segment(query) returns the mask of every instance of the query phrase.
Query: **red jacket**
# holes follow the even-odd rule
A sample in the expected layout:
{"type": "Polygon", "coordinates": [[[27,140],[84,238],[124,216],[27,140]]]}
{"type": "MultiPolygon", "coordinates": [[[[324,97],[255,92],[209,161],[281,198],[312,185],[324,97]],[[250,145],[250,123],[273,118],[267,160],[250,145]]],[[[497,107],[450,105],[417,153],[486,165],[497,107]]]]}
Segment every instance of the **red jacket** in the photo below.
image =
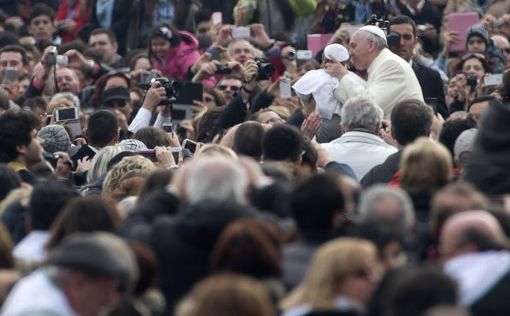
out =
{"type": "Polygon", "coordinates": [[[68,19],[72,19],[76,24],[73,30],[69,32],[63,30],[59,33],[62,39],[62,43],[73,41],[77,36],[78,32],[90,21],[91,17],[91,13],[90,9],[84,10],[79,17],[77,12],[80,12],[80,1],[76,1],[75,6],[71,6],[68,0],[63,0],[59,6],[56,13],[55,18],[56,21],[62,21],[68,19]]]}

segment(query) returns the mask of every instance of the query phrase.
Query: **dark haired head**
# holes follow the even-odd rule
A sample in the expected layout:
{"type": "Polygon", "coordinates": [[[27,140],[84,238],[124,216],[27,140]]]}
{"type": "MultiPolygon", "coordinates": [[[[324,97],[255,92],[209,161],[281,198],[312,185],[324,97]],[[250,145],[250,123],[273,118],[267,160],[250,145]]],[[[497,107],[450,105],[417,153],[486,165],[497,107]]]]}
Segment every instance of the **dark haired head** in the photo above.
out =
{"type": "Polygon", "coordinates": [[[195,26],[198,26],[199,23],[204,22],[210,21],[212,15],[212,11],[208,9],[199,9],[195,14],[194,18],[195,26]]]}
{"type": "Polygon", "coordinates": [[[96,146],[101,148],[106,146],[114,141],[118,136],[118,128],[119,130],[118,120],[115,114],[108,110],[100,110],[93,113],[89,118],[87,126],[87,134],[89,143],[93,146],[96,146]]]}
{"type": "Polygon", "coordinates": [[[21,186],[21,180],[16,172],[11,168],[6,165],[7,164],[0,163],[0,202],[8,195],[10,191],[15,189],[21,186]]]}
{"type": "Polygon", "coordinates": [[[180,44],[181,38],[178,32],[178,30],[175,26],[165,23],[164,23],[152,29],[149,39],[149,55],[152,55],[151,46],[150,44],[153,39],[158,37],[169,41],[171,47],[176,47],[180,44]]]}
{"type": "Polygon", "coordinates": [[[339,180],[332,175],[326,174],[319,174],[311,177],[296,187],[291,194],[290,201],[290,211],[297,224],[299,233],[306,237],[310,236],[310,238],[318,234],[328,234],[332,235],[334,230],[334,218],[336,214],[342,214],[345,210],[345,201],[344,194],[341,188],[339,180]]]}
{"type": "Polygon", "coordinates": [[[461,119],[451,120],[446,121],[443,125],[439,137],[439,142],[446,146],[450,152],[453,159],[454,155],[454,148],[455,142],[459,135],[464,131],[468,129],[475,128],[477,123],[469,116],[465,119],[461,119]]]}
{"type": "Polygon", "coordinates": [[[234,135],[234,139],[233,150],[240,155],[243,155],[251,157],[258,161],[262,155],[262,141],[264,133],[264,128],[260,123],[253,121],[249,121],[241,124],[237,129],[234,135]]]}
{"type": "Polygon", "coordinates": [[[304,142],[303,137],[300,132],[296,127],[285,124],[278,124],[270,128],[264,135],[262,145],[263,143],[263,155],[265,160],[271,160],[280,161],[287,160],[295,162],[299,160],[303,151],[303,144],[304,142]]]}
{"type": "Polygon", "coordinates": [[[40,123],[39,119],[31,112],[25,111],[21,111],[17,112],[13,111],[8,111],[0,115],[0,162],[9,162],[15,160],[19,155],[17,147],[22,145],[27,146],[32,142],[32,134],[35,129],[39,127],[40,123]]]}
{"type": "Polygon", "coordinates": [[[216,243],[212,255],[212,267],[215,272],[232,272],[245,274],[255,278],[260,278],[279,277],[281,273],[281,243],[278,228],[272,223],[257,219],[246,218],[235,221],[228,225],[223,231],[216,243]]]}
{"type": "Polygon", "coordinates": [[[32,20],[40,16],[45,15],[47,16],[53,21],[55,17],[55,12],[52,8],[47,5],[43,3],[36,3],[32,8],[32,10],[28,19],[28,23],[29,25],[32,21],[32,20]]]}
{"type": "Polygon", "coordinates": [[[390,20],[388,25],[386,29],[390,30],[392,25],[396,25],[407,24],[411,25],[413,30],[413,33],[416,37],[416,24],[414,20],[408,16],[404,15],[399,15],[390,20]]]}
{"type": "Polygon", "coordinates": [[[431,129],[433,118],[433,112],[431,108],[420,100],[411,99],[402,101],[396,104],[393,109],[391,115],[391,121],[392,135],[402,147],[412,142],[419,137],[423,136],[428,137],[431,129]]]}
{"type": "Polygon", "coordinates": [[[153,127],[147,127],[140,129],[134,134],[132,138],[140,141],[144,143],[148,149],[152,149],[157,146],[162,146],[167,147],[172,145],[170,139],[166,133],[162,129],[153,127]]]}
{"type": "Polygon", "coordinates": [[[12,52],[19,53],[21,56],[21,58],[23,65],[27,65],[28,64],[28,60],[27,56],[26,51],[23,47],[19,45],[13,44],[14,45],[9,45],[3,46],[0,50],[0,55],[5,52],[12,52]]]}
{"type": "Polygon", "coordinates": [[[117,41],[115,33],[112,30],[104,28],[96,28],[98,29],[94,29],[91,33],[90,36],[101,34],[106,34],[108,37],[111,43],[116,43],[117,41]]]}
{"type": "Polygon", "coordinates": [[[74,199],[64,207],[56,219],[51,229],[51,235],[47,245],[49,249],[55,248],[69,235],[81,232],[89,232],[100,231],[116,233],[120,223],[120,217],[113,202],[99,196],[88,196],[86,197],[79,197],[74,199]]]}
{"type": "Polygon", "coordinates": [[[70,188],[62,183],[54,181],[46,181],[36,185],[31,195],[28,208],[29,210],[30,221],[32,230],[49,230],[52,224],[65,205],[73,198],[77,196],[70,188]]]}

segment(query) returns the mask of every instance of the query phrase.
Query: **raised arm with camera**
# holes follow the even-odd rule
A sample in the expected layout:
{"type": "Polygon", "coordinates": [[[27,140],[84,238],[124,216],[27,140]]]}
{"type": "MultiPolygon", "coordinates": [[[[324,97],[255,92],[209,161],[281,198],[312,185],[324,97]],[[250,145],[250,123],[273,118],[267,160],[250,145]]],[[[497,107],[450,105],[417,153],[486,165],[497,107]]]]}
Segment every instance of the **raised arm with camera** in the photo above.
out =
{"type": "MultiPolygon", "coordinates": [[[[149,126],[153,111],[163,102],[168,99],[167,92],[165,88],[161,83],[162,82],[155,80],[147,91],[141,107],[134,118],[129,126],[128,130],[133,133],[135,133],[140,129],[149,126]]],[[[161,112],[157,115],[159,116],[163,115],[161,112]]]]}

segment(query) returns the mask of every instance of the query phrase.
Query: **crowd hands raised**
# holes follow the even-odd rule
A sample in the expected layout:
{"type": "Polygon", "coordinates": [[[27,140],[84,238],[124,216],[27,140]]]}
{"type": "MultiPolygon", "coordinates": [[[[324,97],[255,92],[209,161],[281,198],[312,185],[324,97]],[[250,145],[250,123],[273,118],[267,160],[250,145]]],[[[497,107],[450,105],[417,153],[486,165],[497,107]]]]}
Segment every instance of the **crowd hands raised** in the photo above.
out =
{"type": "Polygon", "coordinates": [[[508,110],[510,43],[510,5],[505,1],[387,0],[388,29],[364,25],[372,15],[382,13],[376,1],[250,1],[98,1],[0,1],[0,221],[0,315],[273,315],[489,316],[507,315],[510,307],[505,295],[510,284],[510,236],[508,110]],[[477,22],[461,33],[447,22],[460,12],[477,12],[477,22]],[[331,33],[326,46],[306,51],[306,33],[331,33]]]}

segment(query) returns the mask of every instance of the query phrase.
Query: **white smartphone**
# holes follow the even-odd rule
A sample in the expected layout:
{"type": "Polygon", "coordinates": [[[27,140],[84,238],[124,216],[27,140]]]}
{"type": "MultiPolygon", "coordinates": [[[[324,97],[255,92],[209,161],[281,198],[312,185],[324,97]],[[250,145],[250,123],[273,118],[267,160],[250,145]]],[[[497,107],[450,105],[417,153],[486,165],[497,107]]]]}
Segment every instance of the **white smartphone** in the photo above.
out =
{"type": "Polygon", "coordinates": [[[310,60],[313,58],[313,54],[311,50],[298,50],[296,53],[296,58],[299,60],[310,60]]]}
{"type": "Polygon", "coordinates": [[[72,120],[77,120],[79,117],[79,109],[76,107],[68,107],[66,108],[60,108],[56,110],[55,115],[55,120],[56,122],[72,120]]]}
{"type": "Polygon", "coordinates": [[[249,38],[251,34],[250,28],[248,27],[235,27],[232,31],[232,37],[237,39],[238,38],[249,38]]]}
{"type": "Polygon", "coordinates": [[[486,74],[484,78],[484,85],[487,86],[497,86],[502,84],[503,78],[503,74],[486,74]]]}
{"type": "Polygon", "coordinates": [[[222,12],[213,12],[211,18],[211,20],[213,25],[220,24],[222,23],[222,12]]]}
{"type": "Polygon", "coordinates": [[[290,99],[292,95],[291,90],[291,81],[288,79],[281,78],[279,83],[280,97],[286,99],[290,99]]]}

